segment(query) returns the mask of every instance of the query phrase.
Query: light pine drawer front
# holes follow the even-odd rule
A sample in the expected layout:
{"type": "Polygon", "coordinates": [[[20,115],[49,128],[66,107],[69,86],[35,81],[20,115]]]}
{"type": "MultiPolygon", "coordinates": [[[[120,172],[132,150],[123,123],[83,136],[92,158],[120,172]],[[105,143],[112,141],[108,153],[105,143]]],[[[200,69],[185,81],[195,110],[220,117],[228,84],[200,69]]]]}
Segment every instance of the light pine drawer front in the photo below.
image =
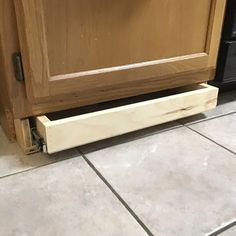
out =
{"type": "Polygon", "coordinates": [[[179,93],[159,98],[153,99],[131,104],[79,115],[56,120],[51,120],[46,116],[41,116],[36,118],[36,124],[39,134],[43,137],[46,144],[48,153],[53,153],[78,146],[119,135],[167,122],[175,120],[203,112],[207,110],[215,108],[217,103],[218,89],[212,86],[204,84],[184,88],[180,88],[179,93]]]}

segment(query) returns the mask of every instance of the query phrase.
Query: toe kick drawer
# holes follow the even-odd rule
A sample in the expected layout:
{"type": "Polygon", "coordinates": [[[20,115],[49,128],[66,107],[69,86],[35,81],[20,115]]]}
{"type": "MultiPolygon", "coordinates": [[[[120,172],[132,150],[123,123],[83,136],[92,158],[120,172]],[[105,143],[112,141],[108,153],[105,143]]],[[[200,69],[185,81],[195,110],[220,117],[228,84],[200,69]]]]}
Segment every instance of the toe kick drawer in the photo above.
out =
{"type": "Polygon", "coordinates": [[[218,92],[218,88],[205,84],[201,84],[193,86],[181,88],[170,94],[165,96],[133,103],[95,111],[83,114],[70,116],[57,119],[52,119],[47,115],[36,117],[36,127],[39,134],[44,140],[48,154],[90,143],[142,129],[164,123],[182,118],[196,114],[215,108],[217,103],[218,92]]]}

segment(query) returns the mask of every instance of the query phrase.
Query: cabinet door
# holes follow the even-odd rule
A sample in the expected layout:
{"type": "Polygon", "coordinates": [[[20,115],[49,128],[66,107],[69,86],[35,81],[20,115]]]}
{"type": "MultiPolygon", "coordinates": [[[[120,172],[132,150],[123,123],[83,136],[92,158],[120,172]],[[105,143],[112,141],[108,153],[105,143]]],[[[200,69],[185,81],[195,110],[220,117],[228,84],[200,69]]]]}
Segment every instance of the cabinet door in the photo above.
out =
{"type": "Polygon", "coordinates": [[[181,74],[201,71],[215,67],[222,22],[224,12],[225,0],[121,0],[117,1],[105,0],[14,0],[16,12],[25,79],[28,97],[33,101],[42,101],[49,98],[64,96],[75,96],[85,92],[94,96],[97,90],[112,90],[112,86],[118,85],[126,89],[140,82],[152,78],[162,80],[181,74]]]}

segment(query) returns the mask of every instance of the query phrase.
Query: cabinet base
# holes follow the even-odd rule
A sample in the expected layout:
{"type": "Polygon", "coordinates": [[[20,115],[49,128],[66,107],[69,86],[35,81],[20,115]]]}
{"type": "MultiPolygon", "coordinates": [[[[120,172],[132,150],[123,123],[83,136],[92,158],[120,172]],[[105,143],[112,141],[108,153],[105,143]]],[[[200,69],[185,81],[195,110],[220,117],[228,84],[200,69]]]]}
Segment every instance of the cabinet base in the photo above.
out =
{"type": "Polygon", "coordinates": [[[14,121],[16,134],[16,138],[19,145],[21,147],[25,154],[31,154],[40,151],[36,144],[34,144],[32,137],[30,124],[29,119],[21,119],[23,120],[18,119],[14,121]]]}
{"type": "Polygon", "coordinates": [[[94,111],[89,110],[89,112],[79,110],[75,112],[65,111],[64,113],[52,114],[36,117],[34,122],[33,129],[30,125],[29,119],[19,120],[15,120],[16,133],[18,142],[26,154],[33,153],[42,150],[50,154],[101,140],[124,134],[146,128],[175,120],[193,115],[215,108],[217,104],[218,88],[204,84],[189,86],[168,91],[164,97],[157,93],[150,95],[152,99],[147,99],[148,95],[143,100],[138,97],[138,102],[133,102],[134,98],[129,98],[133,101],[124,104],[114,105],[118,102],[114,102],[112,107],[107,107],[103,104],[98,106],[94,111]]]}
{"type": "Polygon", "coordinates": [[[205,84],[189,86],[168,91],[167,95],[160,97],[159,93],[152,94],[151,99],[147,99],[126,104],[105,108],[101,104],[94,111],[84,112],[78,111],[77,115],[73,112],[71,116],[67,110],[66,115],[59,114],[58,117],[47,115],[36,117],[36,128],[39,135],[43,138],[43,142],[46,146],[46,150],[49,154],[90,143],[105,139],[161,124],[203,112],[207,110],[215,108],[217,103],[218,88],[205,84]]]}

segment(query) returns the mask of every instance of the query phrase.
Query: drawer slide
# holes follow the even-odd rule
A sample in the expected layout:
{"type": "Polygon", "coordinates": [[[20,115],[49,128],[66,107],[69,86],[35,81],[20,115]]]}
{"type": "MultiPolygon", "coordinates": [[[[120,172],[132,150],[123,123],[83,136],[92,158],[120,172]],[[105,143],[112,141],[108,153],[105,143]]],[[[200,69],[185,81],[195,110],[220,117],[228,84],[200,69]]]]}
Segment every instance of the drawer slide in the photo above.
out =
{"type": "Polygon", "coordinates": [[[203,112],[215,108],[217,103],[218,89],[212,86],[204,84],[188,87],[180,88],[179,92],[171,95],[121,106],[111,108],[74,116],[53,120],[45,115],[43,116],[36,117],[36,127],[39,134],[44,140],[49,154],[86,144],[105,139],[153,126],[182,118],[203,112]]]}

